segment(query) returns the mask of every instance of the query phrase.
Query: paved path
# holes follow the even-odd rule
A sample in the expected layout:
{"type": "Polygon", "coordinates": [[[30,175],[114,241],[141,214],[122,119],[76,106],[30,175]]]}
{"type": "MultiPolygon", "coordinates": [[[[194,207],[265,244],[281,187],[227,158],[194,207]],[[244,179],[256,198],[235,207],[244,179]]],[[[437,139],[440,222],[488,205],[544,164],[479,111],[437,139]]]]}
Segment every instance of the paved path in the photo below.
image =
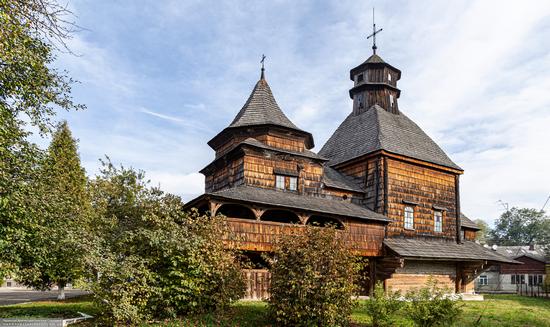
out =
{"type": "MultiPolygon", "coordinates": [[[[19,303],[40,301],[47,300],[55,300],[57,297],[57,290],[47,291],[36,291],[23,288],[0,288],[0,305],[16,304],[19,303]]],[[[75,290],[71,289],[65,291],[66,298],[70,298],[75,297],[81,295],[88,294],[88,292],[80,290],[75,290]]]]}

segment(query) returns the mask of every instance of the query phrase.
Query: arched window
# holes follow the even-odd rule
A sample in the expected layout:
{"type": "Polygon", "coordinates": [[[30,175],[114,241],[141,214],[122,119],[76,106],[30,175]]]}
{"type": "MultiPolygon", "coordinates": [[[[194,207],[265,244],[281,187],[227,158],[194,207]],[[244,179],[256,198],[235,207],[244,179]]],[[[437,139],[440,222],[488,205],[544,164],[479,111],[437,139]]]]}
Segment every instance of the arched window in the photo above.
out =
{"type": "Polygon", "coordinates": [[[256,219],[254,214],[252,210],[242,205],[234,204],[224,204],[217,210],[217,214],[220,214],[230,218],[255,219],[254,220],[256,219]]]}
{"type": "Polygon", "coordinates": [[[283,223],[288,223],[297,224],[301,223],[299,218],[294,212],[285,210],[268,210],[261,216],[260,220],[265,221],[269,221],[283,223]]]}
{"type": "Polygon", "coordinates": [[[317,215],[313,215],[307,220],[306,224],[316,226],[323,227],[327,227],[329,226],[334,227],[337,229],[344,229],[344,226],[341,221],[335,218],[325,216],[317,215]]]}
{"type": "Polygon", "coordinates": [[[404,228],[406,229],[410,229],[410,230],[414,229],[414,211],[413,207],[409,206],[406,206],[404,212],[404,228]]]}

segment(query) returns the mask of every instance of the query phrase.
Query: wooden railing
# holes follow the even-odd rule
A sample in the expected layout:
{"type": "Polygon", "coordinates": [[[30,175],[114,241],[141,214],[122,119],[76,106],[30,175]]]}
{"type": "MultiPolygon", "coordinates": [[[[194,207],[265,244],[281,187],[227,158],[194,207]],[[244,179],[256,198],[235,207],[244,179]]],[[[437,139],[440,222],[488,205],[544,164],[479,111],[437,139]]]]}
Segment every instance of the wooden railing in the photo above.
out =
{"type": "MultiPolygon", "coordinates": [[[[260,251],[271,251],[274,243],[280,235],[287,235],[304,227],[300,225],[253,220],[234,218],[227,218],[232,234],[232,238],[227,240],[228,244],[233,247],[243,250],[260,251]]],[[[363,256],[381,256],[382,244],[384,236],[384,226],[380,224],[370,223],[349,222],[345,224],[345,229],[340,232],[344,234],[346,241],[357,254],[363,256]]]]}

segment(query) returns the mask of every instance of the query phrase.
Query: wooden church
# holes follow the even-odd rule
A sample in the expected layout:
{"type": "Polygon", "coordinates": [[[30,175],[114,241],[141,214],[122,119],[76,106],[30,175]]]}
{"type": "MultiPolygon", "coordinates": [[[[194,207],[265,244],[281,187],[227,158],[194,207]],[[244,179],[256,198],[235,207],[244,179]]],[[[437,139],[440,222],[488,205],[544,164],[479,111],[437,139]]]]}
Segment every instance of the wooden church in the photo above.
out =
{"type": "Polygon", "coordinates": [[[230,124],[207,143],[215,152],[215,159],[200,172],[206,176],[205,193],[187,204],[186,208],[194,208],[212,215],[224,215],[238,238],[227,243],[244,251],[258,267],[246,272],[249,286],[248,298],[267,297],[269,284],[269,271],[262,265],[260,253],[270,250],[275,239],[280,235],[307,224],[336,225],[357,254],[369,258],[369,285],[365,285],[365,294],[371,290],[374,281],[384,281],[385,287],[404,290],[423,285],[432,276],[458,293],[473,292],[474,280],[485,268],[494,263],[510,263],[511,260],[475,243],[476,225],[461,213],[459,181],[463,172],[423,130],[403,113],[398,104],[400,93],[397,85],[402,72],[379,57],[374,44],[372,56],[349,72],[353,87],[348,91],[353,104],[350,113],[318,153],[313,152],[314,142],[312,134],[299,128],[284,113],[278,105],[267,82],[262,65],[261,76],[245,104],[230,124]]]}

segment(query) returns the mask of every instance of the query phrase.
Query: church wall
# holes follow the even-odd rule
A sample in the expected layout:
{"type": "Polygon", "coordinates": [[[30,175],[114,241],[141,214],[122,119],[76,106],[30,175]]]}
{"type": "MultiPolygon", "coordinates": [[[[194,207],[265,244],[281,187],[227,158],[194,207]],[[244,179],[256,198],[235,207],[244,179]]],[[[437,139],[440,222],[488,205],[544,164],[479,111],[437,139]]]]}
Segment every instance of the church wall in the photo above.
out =
{"type": "MultiPolygon", "coordinates": [[[[229,228],[236,234],[236,239],[225,239],[228,245],[236,249],[254,251],[271,251],[274,243],[280,235],[290,234],[304,227],[303,226],[283,223],[243,219],[227,217],[229,228]]],[[[344,220],[344,230],[338,232],[344,234],[346,241],[353,249],[357,255],[366,256],[382,256],[382,244],[384,237],[384,225],[379,223],[344,220]]]]}
{"type": "Polygon", "coordinates": [[[455,186],[455,175],[453,174],[387,157],[388,181],[388,217],[393,220],[388,227],[388,236],[429,236],[456,239],[456,209],[455,186]],[[402,202],[409,201],[417,204],[411,205],[414,209],[414,230],[404,230],[404,208],[409,205],[402,202]],[[446,209],[443,213],[443,220],[442,233],[434,233],[434,210],[433,206],[446,209]]]}
{"type": "Polygon", "coordinates": [[[207,193],[216,191],[221,189],[235,186],[240,185],[244,183],[244,161],[242,156],[233,160],[227,163],[223,168],[217,169],[210,173],[205,175],[205,190],[207,193]]]}
{"type": "Polygon", "coordinates": [[[249,150],[244,158],[244,180],[245,184],[253,186],[274,189],[275,187],[275,178],[274,169],[278,169],[295,172],[299,174],[298,183],[298,193],[318,193],[321,187],[321,182],[323,169],[321,165],[308,159],[289,155],[282,155],[266,154],[262,152],[249,150]]]}
{"type": "Polygon", "coordinates": [[[321,192],[322,194],[336,198],[343,201],[352,202],[357,204],[361,204],[363,199],[363,194],[345,190],[333,188],[331,187],[324,187],[321,192]]]}
{"type": "Polygon", "coordinates": [[[366,207],[379,213],[383,213],[384,201],[384,189],[383,185],[384,175],[384,164],[381,156],[377,156],[342,167],[338,168],[339,171],[344,174],[355,178],[357,183],[365,188],[365,193],[363,203],[366,207]]]}
{"type": "Polygon", "coordinates": [[[452,262],[441,262],[417,261],[405,260],[404,267],[398,268],[391,278],[385,280],[385,285],[387,289],[400,290],[404,292],[417,288],[424,287],[428,281],[430,277],[435,279],[440,287],[447,287],[453,292],[455,291],[456,269],[456,264],[452,262]]]}
{"type": "Polygon", "coordinates": [[[281,149],[297,152],[303,152],[305,149],[305,138],[300,136],[286,134],[271,130],[264,129],[262,129],[250,131],[251,130],[242,131],[233,133],[223,144],[216,149],[216,158],[221,157],[229,151],[236,145],[248,138],[253,138],[269,146],[281,149]]]}

